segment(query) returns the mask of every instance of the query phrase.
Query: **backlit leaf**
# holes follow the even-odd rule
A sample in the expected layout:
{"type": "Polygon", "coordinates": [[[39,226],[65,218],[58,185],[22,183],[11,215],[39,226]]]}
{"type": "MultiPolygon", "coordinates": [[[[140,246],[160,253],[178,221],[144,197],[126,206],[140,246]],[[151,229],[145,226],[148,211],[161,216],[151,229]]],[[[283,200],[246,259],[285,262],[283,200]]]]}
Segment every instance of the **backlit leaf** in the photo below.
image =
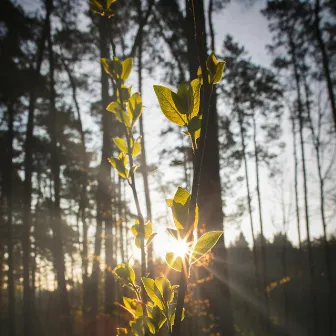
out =
{"type": "Polygon", "coordinates": [[[121,151],[126,154],[128,153],[128,150],[127,145],[125,140],[121,138],[113,138],[113,140],[116,145],[119,149],[121,151]]]}
{"type": "Polygon", "coordinates": [[[172,252],[168,252],[167,254],[166,252],[166,263],[173,269],[177,271],[181,272],[182,268],[182,259],[180,256],[174,255],[176,254],[172,252]]]}
{"type": "Polygon", "coordinates": [[[122,71],[121,76],[120,76],[122,80],[126,81],[126,80],[129,76],[132,69],[133,62],[132,58],[126,58],[122,63],[122,71]]]}
{"type": "Polygon", "coordinates": [[[194,263],[212,249],[224,232],[220,231],[209,231],[211,232],[207,232],[200,237],[196,243],[191,256],[191,263],[194,263]]]}
{"type": "Polygon", "coordinates": [[[142,277],[141,279],[147,294],[149,297],[154,303],[156,305],[161,309],[163,309],[163,305],[160,298],[159,298],[155,292],[155,287],[156,289],[155,282],[153,279],[142,277]]]}
{"type": "Polygon", "coordinates": [[[175,93],[168,88],[163,86],[155,85],[154,86],[154,90],[158,99],[161,109],[163,113],[167,118],[169,120],[178,125],[183,126],[186,124],[186,116],[180,113],[174,101],[174,99],[179,99],[176,93],[175,93]]]}

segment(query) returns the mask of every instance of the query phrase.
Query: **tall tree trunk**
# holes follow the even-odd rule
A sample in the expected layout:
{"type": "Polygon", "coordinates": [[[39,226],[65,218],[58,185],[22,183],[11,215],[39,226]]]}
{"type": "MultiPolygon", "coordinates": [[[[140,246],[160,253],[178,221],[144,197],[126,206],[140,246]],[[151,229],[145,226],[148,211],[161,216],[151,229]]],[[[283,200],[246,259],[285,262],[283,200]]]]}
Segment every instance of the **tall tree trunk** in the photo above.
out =
{"type": "Polygon", "coordinates": [[[330,256],[329,246],[327,234],[327,227],[325,211],[325,207],[324,196],[325,192],[324,187],[324,179],[322,171],[321,149],[320,134],[322,118],[320,110],[318,115],[319,121],[319,126],[318,133],[316,134],[313,123],[311,112],[311,107],[309,98],[310,96],[310,92],[307,80],[304,72],[302,75],[304,84],[306,108],[308,120],[309,127],[312,134],[315,152],[319,183],[320,201],[320,211],[323,233],[323,241],[325,257],[326,275],[327,280],[328,284],[328,288],[329,292],[327,300],[328,304],[328,324],[327,335],[332,334],[333,330],[333,295],[332,274],[332,270],[330,256]]]}
{"type": "Polygon", "coordinates": [[[253,110],[252,122],[253,120],[253,141],[254,147],[255,165],[256,181],[256,185],[258,204],[259,220],[260,224],[261,244],[262,271],[263,279],[263,286],[262,291],[264,294],[265,311],[267,320],[266,323],[266,330],[270,329],[268,321],[270,316],[269,307],[268,294],[266,290],[267,286],[267,264],[265,246],[265,239],[263,227],[262,207],[260,187],[259,161],[257,139],[256,140],[257,133],[255,116],[255,112],[253,110]]]}
{"type": "MultiPolygon", "coordinates": [[[[206,95],[208,94],[206,84],[203,88],[202,107],[203,105],[203,117],[207,122],[207,131],[204,146],[204,154],[201,168],[198,200],[200,212],[200,223],[205,223],[208,230],[224,230],[223,221],[224,219],[222,206],[219,155],[217,108],[216,104],[217,100],[215,87],[209,100],[210,106],[206,106],[206,95]]],[[[210,303],[218,322],[213,331],[228,336],[234,335],[232,310],[228,274],[227,252],[224,241],[225,231],[222,240],[213,248],[212,252],[214,257],[212,268],[215,277],[211,283],[206,285],[210,303]]],[[[190,74],[190,79],[196,76],[198,65],[195,55],[199,55],[200,65],[204,64],[207,54],[206,31],[204,4],[203,0],[198,1],[192,0],[187,5],[187,19],[193,9],[193,14],[192,21],[187,21],[189,25],[192,24],[188,31],[193,31],[194,24],[200,30],[191,35],[187,35],[188,39],[188,55],[190,74]],[[195,41],[194,36],[197,36],[197,47],[195,47],[195,41]],[[195,49],[199,52],[193,53],[195,49]]]]}
{"type": "Polygon", "coordinates": [[[88,179],[89,163],[87,154],[86,145],[85,133],[83,127],[81,115],[80,106],[77,97],[77,87],[75,79],[73,76],[72,72],[64,58],[62,57],[61,61],[67,73],[72,92],[72,96],[77,116],[78,125],[81,141],[81,152],[83,163],[83,168],[81,180],[81,191],[79,205],[79,213],[82,223],[82,241],[81,256],[82,270],[83,292],[83,303],[82,308],[84,321],[87,316],[87,306],[88,304],[87,299],[88,273],[88,238],[87,215],[86,213],[88,200],[87,199],[87,191],[88,179]]]}
{"type": "Polygon", "coordinates": [[[325,44],[323,39],[322,30],[320,26],[320,13],[321,9],[320,0],[315,0],[315,20],[314,25],[318,46],[321,52],[323,69],[324,74],[327,88],[333,117],[335,126],[335,132],[336,130],[336,104],[335,95],[333,89],[333,84],[331,76],[330,69],[329,61],[325,44]]]}
{"type": "Polygon", "coordinates": [[[49,7],[47,7],[46,17],[41,36],[38,46],[36,67],[34,73],[34,81],[35,85],[32,85],[29,100],[28,117],[25,144],[25,158],[24,162],[25,178],[23,184],[23,239],[22,243],[23,251],[23,331],[25,336],[29,336],[33,335],[33,325],[34,313],[32,307],[32,298],[30,284],[30,234],[32,223],[31,200],[32,202],[32,183],[33,163],[32,156],[34,121],[37,85],[38,78],[40,74],[44,51],[47,38],[48,28],[48,22],[50,19],[50,14],[49,7]]]}
{"type": "Polygon", "coordinates": [[[13,188],[12,178],[13,174],[13,146],[14,132],[13,128],[14,116],[14,109],[13,102],[9,102],[7,111],[8,117],[8,132],[7,136],[8,140],[8,144],[7,151],[8,149],[7,166],[7,188],[6,192],[7,200],[7,241],[8,251],[7,249],[8,257],[7,263],[8,265],[8,278],[7,282],[8,292],[8,306],[9,332],[9,336],[16,336],[16,323],[15,290],[14,267],[14,261],[13,232],[13,194],[12,196],[13,188]]]}
{"type": "Polygon", "coordinates": [[[299,248],[301,252],[302,250],[302,240],[301,236],[300,219],[299,195],[298,192],[298,160],[297,153],[296,132],[296,118],[293,112],[290,118],[291,120],[292,127],[293,143],[293,147],[294,169],[294,183],[295,201],[296,215],[296,219],[298,236],[299,248]]]}
{"type": "MultiPolygon", "coordinates": [[[[143,115],[142,113],[139,119],[139,124],[141,140],[141,152],[140,157],[143,179],[145,196],[146,210],[146,216],[147,220],[152,221],[152,212],[150,195],[148,177],[148,170],[146,157],[145,140],[143,115]]],[[[143,16],[141,4],[141,0],[137,0],[137,4],[139,25],[139,31],[138,58],[138,89],[140,94],[142,94],[142,68],[143,40],[143,16]]],[[[154,272],[153,257],[153,242],[148,247],[147,255],[148,269],[149,274],[153,277],[155,276],[154,272]]]]}
{"type": "Polygon", "coordinates": [[[311,301],[313,313],[313,325],[314,335],[318,336],[317,305],[315,290],[315,282],[313,260],[311,244],[310,231],[310,225],[309,216],[307,176],[305,154],[304,133],[304,123],[303,108],[301,92],[301,82],[297,60],[295,45],[290,34],[289,35],[289,44],[294,74],[297,94],[297,105],[298,109],[299,129],[300,141],[301,153],[302,167],[303,181],[304,193],[305,215],[305,219],[307,235],[307,240],[308,258],[310,277],[310,291],[311,301]]]}
{"type": "MultiPolygon", "coordinates": [[[[103,227],[103,223],[109,227],[109,223],[111,220],[111,212],[110,208],[111,204],[111,167],[108,161],[108,158],[111,154],[112,149],[110,136],[111,114],[106,112],[106,108],[109,102],[109,92],[108,77],[101,65],[101,73],[102,123],[103,134],[102,155],[98,175],[97,204],[97,225],[95,237],[94,252],[94,257],[92,269],[90,291],[92,312],[92,318],[95,318],[98,312],[98,291],[100,268],[100,261],[103,227]]],[[[99,40],[100,58],[109,58],[109,52],[108,45],[109,45],[108,32],[109,26],[107,17],[99,17],[99,40]]]]}
{"type": "Polygon", "coordinates": [[[250,187],[247,158],[245,138],[244,129],[243,122],[244,124],[243,115],[243,110],[242,112],[238,106],[238,118],[240,134],[241,141],[242,147],[243,160],[244,164],[245,179],[247,194],[247,198],[248,208],[250,223],[251,232],[253,245],[252,249],[253,255],[253,260],[255,277],[256,287],[259,292],[260,290],[260,285],[259,266],[256,248],[256,241],[254,228],[254,224],[252,212],[252,201],[250,187]]]}
{"type": "Polygon", "coordinates": [[[48,30],[47,39],[48,45],[50,93],[50,117],[49,121],[51,144],[51,168],[53,179],[54,189],[54,200],[51,224],[52,222],[53,240],[53,252],[54,262],[57,278],[58,290],[60,297],[60,304],[65,332],[65,336],[72,336],[72,320],[68,294],[66,286],[66,282],[65,275],[66,271],[65,267],[63,245],[61,229],[62,221],[60,203],[60,182],[59,144],[59,129],[56,106],[56,97],[54,73],[54,56],[51,32],[51,23],[50,16],[53,8],[53,4],[52,0],[47,0],[47,7],[50,14],[47,18],[48,30]]]}

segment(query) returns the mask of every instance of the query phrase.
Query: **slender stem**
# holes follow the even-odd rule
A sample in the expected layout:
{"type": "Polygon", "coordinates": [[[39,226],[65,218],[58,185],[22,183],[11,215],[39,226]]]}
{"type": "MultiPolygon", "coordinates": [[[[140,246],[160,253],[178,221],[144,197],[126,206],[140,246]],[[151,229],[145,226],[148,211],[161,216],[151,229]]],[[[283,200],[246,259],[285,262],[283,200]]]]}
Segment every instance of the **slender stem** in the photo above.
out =
{"type": "MultiPolygon", "coordinates": [[[[186,226],[187,235],[186,237],[187,241],[192,243],[194,226],[195,210],[197,202],[204,152],[206,138],[208,125],[210,104],[213,85],[208,80],[208,73],[206,65],[206,59],[207,53],[205,49],[204,33],[201,29],[195,13],[199,11],[199,3],[192,0],[191,3],[193,11],[195,36],[198,49],[199,62],[201,67],[203,80],[203,99],[201,107],[203,116],[199,146],[196,153],[196,162],[194,172],[191,199],[187,227],[186,226]]],[[[184,299],[186,294],[189,275],[190,271],[190,267],[188,258],[184,258],[182,265],[178,296],[175,315],[175,319],[172,331],[172,336],[179,336],[180,332],[181,320],[184,303],[184,299]]]]}
{"type": "MultiPolygon", "coordinates": [[[[141,271],[142,277],[146,277],[146,256],[144,240],[145,233],[144,224],[144,219],[141,210],[137,192],[135,179],[134,172],[131,175],[131,182],[127,177],[127,180],[132,190],[132,192],[135,203],[138,216],[140,233],[140,238],[141,260],[141,271]]],[[[122,112],[121,115],[122,122],[125,127],[125,133],[129,158],[130,170],[133,166],[132,148],[131,143],[131,135],[125,124],[124,116],[122,112]]],[[[115,83],[117,89],[119,93],[120,102],[123,110],[124,108],[124,103],[122,97],[120,84],[115,83]]],[[[130,131],[131,134],[131,128],[130,131]]]]}

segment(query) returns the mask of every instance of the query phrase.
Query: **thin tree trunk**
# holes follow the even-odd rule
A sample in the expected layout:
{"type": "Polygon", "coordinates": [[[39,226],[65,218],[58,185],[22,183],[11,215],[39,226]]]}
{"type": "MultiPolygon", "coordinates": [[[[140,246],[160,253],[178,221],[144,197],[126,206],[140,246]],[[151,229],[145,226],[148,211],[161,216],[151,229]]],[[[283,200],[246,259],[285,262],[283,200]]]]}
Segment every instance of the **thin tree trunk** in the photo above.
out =
{"type": "Polygon", "coordinates": [[[253,244],[252,250],[253,254],[254,271],[255,275],[256,287],[260,292],[260,283],[259,268],[256,247],[256,241],[254,229],[254,223],[252,213],[252,200],[251,195],[249,178],[248,169],[246,149],[245,138],[244,132],[242,111],[238,110],[238,117],[240,133],[242,147],[242,151],[244,164],[245,178],[247,193],[247,198],[249,215],[251,232],[253,244]]]}
{"type": "MultiPolygon", "coordinates": [[[[145,140],[143,116],[142,113],[139,119],[139,124],[141,140],[141,150],[140,159],[142,171],[144,187],[146,208],[146,216],[147,220],[152,221],[152,214],[150,194],[149,188],[148,175],[148,170],[146,157],[145,140]]],[[[139,21],[139,32],[138,57],[138,89],[140,94],[142,94],[142,65],[143,43],[143,25],[142,23],[143,19],[143,15],[141,5],[141,1],[137,0],[137,5],[139,21]]],[[[154,271],[153,258],[153,243],[148,246],[147,257],[148,267],[148,271],[151,277],[155,277],[154,271]]]]}
{"type": "Polygon", "coordinates": [[[32,309],[32,298],[30,284],[30,234],[32,223],[31,200],[32,202],[32,182],[33,164],[32,155],[35,105],[36,101],[37,82],[40,74],[44,51],[47,38],[49,16],[50,18],[50,12],[47,7],[46,17],[41,36],[38,47],[36,68],[34,72],[34,81],[35,85],[32,85],[29,100],[28,117],[25,144],[25,159],[24,161],[25,177],[23,184],[23,239],[22,243],[23,253],[23,302],[23,331],[25,336],[29,336],[33,335],[33,326],[32,321],[35,315],[32,309]]]}
{"type": "MultiPolygon", "coordinates": [[[[216,93],[207,82],[205,78],[203,82],[201,105],[203,118],[201,135],[199,141],[200,146],[197,151],[193,182],[191,207],[193,207],[193,201],[198,202],[200,211],[200,224],[205,223],[208,230],[224,230],[223,223],[224,219],[222,205],[219,163],[218,125],[216,103],[216,93]]],[[[203,293],[207,295],[217,321],[214,331],[221,334],[230,336],[234,334],[228,274],[227,251],[225,246],[224,236],[213,249],[213,257],[212,271],[216,275],[211,284],[206,284],[203,289],[203,293]]],[[[188,51],[189,74],[191,79],[196,78],[198,66],[201,65],[203,76],[206,76],[206,62],[207,54],[206,31],[204,4],[203,0],[191,0],[186,3],[186,31],[188,51]],[[198,54],[198,58],[194,56],[198,54]]]]}
{"type": "Polygon", "coordinates": [[[261,242],[261,253],[262,263],[263,285],[263,292],[264,296],[266,319],[267,317],[266,326],[266,330],[270,329],[269,328],[269,322],[268,324],[270,314],[269,307],[268,294],[266,290],[267,286],[267,264],[265,246],[265,240],[263,226],[262,208],[261,197],[260,186],[259,165],[259,161],[257,141],[256,137],[257,133],[255,115],[253,110],[252,122],[253,120],[253,141],[254,147],[255,163],[256,181],[256,185],[258,204],[259,220],[260,224],[261,242]]]}
{"type": "Polygon", "coordinates": [[[8,251],[7,249],[8,257],[7,263],[8,265],[8,280],[7,284],[8,288],[8,306],[9,332],[9,336],[16,336],[16,324],[15,289],[14,266],[13,231],[13,194],[12,196],[13,186],[12,180],[13,172],[13,145],[14,133],[13,129],[14,115],[14,110],[13,103],[9,101],[7,115],[8,113],[8,138],[7,177],[7,191],[6,189],[7,197],[7,240],[8,251]]]}
{"type": "MultiPolygon", "coordinates": [[[[48,34],[47,38],[48,44],[49,68],[50,92],[50,121],[51,155],[51,168],[54,184],[54,198],[52,222],[53,240],[54,245],[53,249],[54,255],[54,262],[57,278],[58,289],[60,297],[60,304],[65,331],[65,336],[72,336],[72,324],[71,313],[68,294],[66,284],[65,274],[66,272],[64,258],[63,246],[61,228],[62,223],[60,203],[60,177],[59,148],[58,144],[59,130],[57,117],[55,84],[54,73],[54,56],[51,29],[50,15],[47,17],[48,29],[48,34]]],[[[50,14],[52,12],[53,6],[52,0],[47,0],[47,7],[50,14]]]]}
{"type": "Polygon", "coordinates": [[[321,54],[322,58],[323,70],[329,97],[331,108],[335,126],[335,132],[336,130],[336,102],[334,93],[333,89],[333,85],[330,70],[330,66],[325,44],[323,40],[322,31],[320,25],[320,10],[321,12],[320,0],[315,0],[315,19],[314,26],[317,40],[318,44],[321,54]]]}
{"type": "Polygon", "coordinates": [[[86,212],[88,200],[87,199],[87,193],[88,177],[89,165],[86,148],[86,144],[85,133],[83,127],[81,115],[80,106],[77,99],[77,87],[75,79],[72,74],[71,70],[66,62],[62,56],[62,63],[67,73],[72,91],[72,96],[77,115],[78,124],[81,141],[81,151],[83,163],[83,168],[81,182],[81,192],[79,204],[79,209],[80,215],[82,222],[82,245],[81,254],[82,270],[83,292],[83,304],[82,308],[84,321],[87,317],[87,308],[88,304],[87,300],[88,272],[88,235],[87,218],[86,212]]]}
{"type": "Polygon", "coordinates": [[[317,307],[316,303],[315,286],[314,272],[312,250],[311,246],[310,231],[310,226],[308,204],[308,196],[307,175],[306,168],[305,151],[304,136],[303,138],[304,124],[303,107],[301,95],[301,80],[300,78],[296,55],[295,46],[291,36],[289,34],[290,53],[291,51],[292,62],[295,80],[297,96],[299,127],[301,153],[302,166],[303,180],[304,193],[305,215],[305,219],[307,235],[308,260],[309,264],[310,278],[310,293],[312,305],[313,315],[313,325],[314,335],[318,335],[317,307]]]}
{"type": "Polygon", "coordinates": [[[312,119],[310,102],[309,100],[310,92],[306,78],[304,73],[303,78],[305,93],[305,98],[308,121],[309,127],[311,131],[313,139],[313,143],[315,151],[316,157],[317,168],[319,181],[320,203],[320,212],[323,231],[323,239],[325,256],[326,274],[328,285],[329,294],[327,299],[328,303],[328,326],[327,333],[331,335],[333,330],[333,289],[331,271],[331,264],[329,246],[327,235],[327,228],[325,211],[324,192],[325,194],[324,185],[324,179],[322,175],[321,148],[320,136],[321,122],[321,113],[319,110],[319,129],[318,134],[316,134],[313,123],[312,119]]]}
{"type": "MultiPolygon", "coordinates": [[[[92,312],[92,318],[95,318],[98,312],[98,291],[100,268],[100,261],[103,227],[103,223],[105,220],[109,221],[111,216],[110,206],[111,198],[110,190],[111,180],[111,167],[107,159],[111,154],[111,141],[110,137],[111,115],[105,111],[109,101],[109,92],[108,77],[101,65],[101,74],[102,122],[103,136],[102,155],[98,175],[97,202],[96,219],[97,223],[94,247],[94,257],[92,269],[90,292],[92,312]]],[[[99,17],[99,39],[100,57],[109,59],[108,40],[108,33],[109,25],[106,17],[99,17]]]]}
{"type": "Polygon", "coordinates": [[[299,197],[298,192],[298,161],[297,154],[296,133],[296,127],[295,116],[293,112],[291,118],[290,116],[292,126],[293,144],[294,169],[294,182],[295,200],[296,216],[297,228],[298,236],[299,248],[301,252],[302,250],[302,240],[301,236],[300,219],[299,197]]]}

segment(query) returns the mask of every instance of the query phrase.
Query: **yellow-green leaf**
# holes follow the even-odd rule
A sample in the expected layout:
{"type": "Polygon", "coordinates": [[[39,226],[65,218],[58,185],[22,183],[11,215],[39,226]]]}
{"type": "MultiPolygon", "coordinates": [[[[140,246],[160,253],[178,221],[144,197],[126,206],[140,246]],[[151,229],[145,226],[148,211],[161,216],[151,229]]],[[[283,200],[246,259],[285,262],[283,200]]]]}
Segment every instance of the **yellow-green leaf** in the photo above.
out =
{"type": "Polygon", "coordinates": [[[173,269],[177,271],[181,272],[182,268],[182,258],[179,256],[175,255],[175,253],[171,252],[167,252],[166,255],[166,263],[173,269]]]}
{"type": "Polygon", "coordinates": [[[125,140],[121,138],[113,138],[113,140],[116,145],[119,149],[121,151],[126,154],[128,153],[128,150],[127,145],[125,140]]]}
{"type": "Polygon", "coordinates": [[[200,237],[196,243],[191,256],[191,263],[194,263],[212,249],[224,232],[220,231],[209,231],[211,232],[207,232],[200,237]]]}
{"type": "Polygon", "coordinates": [[[178,187],[178,189],[175,194],[174,197],[173,201],[182,205],[185,205],[189,199],[190,197],[190,193],[185,189],[181,187],[178,187]]]}
{"type": "Polygon", "coordinates": [[[163,113],[167,118],[169,120],[178,125],[183,126],[185,125],[187,120],[185,115],[181,114],[175,104],[174,99],[179,99],[176,93],[175,93],[168,88],[163,86],[155,85],[154,86],[154,90],[158,99],[161,109],[163,113]]]}
{"type": "Polygon", "coordinates": [[[172,207],[173,205],[173,199],[166,199],[166,204],[168,207],[172,207]]]}
{"type": "Polygon", "coordinates": [[[145,247],[146,245],[146,247],[150,245],[154,238],[157,234],[158,233],[155,233],[151,234],[147,241],[145,247]]]}
{"type": "Polygon", "coordinates": [[[200,104],[200,95],[201,81],[197,78],[193,80],[192,80],[190,84],[193,94],[193,102],[192,111],[190,115],[191,117],[192,118],[199,114],[200,104]]]}
{"type": "Polygon", "coordinates": [[[163,305],[160,298],[156,295],[155,290],[155,281],[152,279],[144,277],[141,278],[141,279],[147,294],[149,297],[154,303],[156,305],[161,309],[163,309],[163,305]]]}
{"type": "Polygon", "coordinates": [[[159,291],[163,299],[165,304],[167,305],[173,300],[174,294],[169,280],[164,276],[161,276],[155,279],[155,285],[159,291]]]}
{"type": "Polygon", "coordinates": [[[219,61],[221,62],[218,62],[216,66],[216,70],[215,74],[213,78],[213,83],[215,84],[221,81],[223,75],[225,64],[225,62],[223,61],[219,61]]]}
{"type": "Polygon", "coordinates": [[[122,263],[115,267],[114,272],[117,276],[118,278],[129,281],[130,282],[133,284],[135,284],[135,274],[133,269],[129,265],[122,263]]]}
{"type": "Polygon", "coordinates": [[[133,62],[132,58],[126,58],[122,63],[122,68],[121,79],[125,81],[129,76],[132,69],[133,63],[133,62]]]}
{"type": "Polygon", "coordinates": [[[141,152],[141,145],[139,140],[135,140],[137,141],[134,141],[132,151],[132,156],[134,157],[138,156],[141,152]]]}
{"type": "Polygon", "coordinates": [[[149,221],[144,225],[145,235],[145,239],[148,239],[152,234],[152,223],[153,222],[149,221]]]}

